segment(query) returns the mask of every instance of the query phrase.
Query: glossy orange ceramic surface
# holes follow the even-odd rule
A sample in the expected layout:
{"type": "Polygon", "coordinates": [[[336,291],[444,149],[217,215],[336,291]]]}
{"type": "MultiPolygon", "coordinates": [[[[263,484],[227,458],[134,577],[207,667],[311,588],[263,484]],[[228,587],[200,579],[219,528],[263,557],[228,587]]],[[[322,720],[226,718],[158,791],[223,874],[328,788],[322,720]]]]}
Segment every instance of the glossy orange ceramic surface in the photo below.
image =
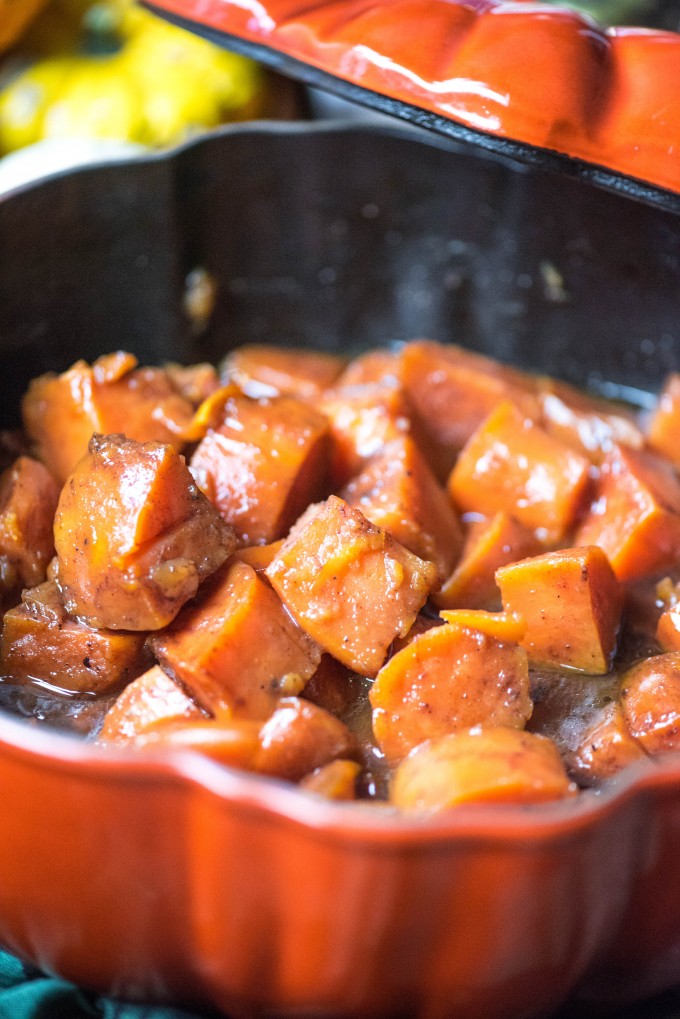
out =
{"type": "Polygon", "coordinates": [[[389,99],[406,105],[488,134],[553,151],[672,190],[680,190],[680,34],[643,29],[606,28],[575,11],[546,4],[490,0],[344,0],[312,5],[292,0],[155,0],[150,7],[186,20],[187,24],[265,48],[389,99]]]}

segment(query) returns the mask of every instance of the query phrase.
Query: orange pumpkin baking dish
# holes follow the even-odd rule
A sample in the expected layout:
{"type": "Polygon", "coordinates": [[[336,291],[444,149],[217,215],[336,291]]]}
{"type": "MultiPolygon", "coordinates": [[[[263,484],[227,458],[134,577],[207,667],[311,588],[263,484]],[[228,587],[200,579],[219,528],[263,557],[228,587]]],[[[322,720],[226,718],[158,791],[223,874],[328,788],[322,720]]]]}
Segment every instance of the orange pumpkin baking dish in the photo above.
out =
{"type": "MultiPolygon", "coordinates": [[[[0,687],[6,709],[0,717],[0,943],[15,953],[80,984],[130,998],[213,1007],[231,1016],[281,1015],[464,1017],[509,1019],[546,1014],[572,994],[614,1002],[632,1001],[679,982],[680,932],[680,768],[676,754],[630,767],[600,790],[539,807],[461,807],[432,816],[409,816],[384,805],[330,803],[281,782],[232,770],[185,750],[105,748],[51,730],[46,698],[9,700],[0,687]]],[[[517,365],[646,404],[678,359],[680,220],[664,201],[641,203],[573,179],[471,151],[446,140],[427,142],[411,132],[307,125],[231,127],[171,153],[57,175],[0,199],[0,338],[10,368],[0,378],[2,425],[12,425],[28,378],[126,346],[143,362],[218,360],[236,344],[273,342],[347,353],[420,335],[458,342],[517,365]],[[210,279],[211,300],[196,297],[210,279]]],[[[71,727],[87,727],[88,701],[72,699],[71,727]]],[[[602,576],[602,563],[590,557],[586,570],[602,576]]]]}
{"type": "Polygon", "coordinates": [[[440,132],[478,142],[495,150],[546,163],[549,154],[570,157],[557,163],[568,172],[584,173],[596,180],[608,170],[673,190],[680,190],[680,36],[672,32],[630,28],[608,28],[570,8],[511,0],[349,0],[310,5],[291,0],[244,3],[234,0],[152,0],[147,6],[232,48],[242,49],[300,79],[440,132]]]}

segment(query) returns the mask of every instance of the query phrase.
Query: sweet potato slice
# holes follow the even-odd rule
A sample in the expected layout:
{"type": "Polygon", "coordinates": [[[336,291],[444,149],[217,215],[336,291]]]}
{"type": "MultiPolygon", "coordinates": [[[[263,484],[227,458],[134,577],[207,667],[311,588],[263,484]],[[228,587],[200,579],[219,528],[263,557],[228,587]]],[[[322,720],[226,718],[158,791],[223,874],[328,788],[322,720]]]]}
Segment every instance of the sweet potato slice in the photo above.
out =
{"type": "Polygon", "coordinates": [[[501,567],[496,574],[505,611],[519,613],[526,622],[526,634],[522,642],[528,653],[530,663],[535,666],[557,666],[573,668],[592,674],[603,674],[609,671],[616,647],[623,602],[623,592],[604,553],[598,546],[588,546],[547,553],[501,567]]]}
{"type": "Polygon", "coordinates": [[[199,708],[159,666],[155,665],[127,685],[106,713],[99,736],[102,740],[113,741],[129,740],[155,724],[162,722],[187,722],[204,719],[205,715],[199,708]]]}
{"type": "Polygon", "coordinates": [[[120,433],[141,442],[154,441],[172,443],[178,451],[184,447],[194,411],[192,404],[178,392],[167,373],[161,368],[138,368],[136,359],[131,355],[120,352],[100,358],[91,366],[80,360],[62,375],[47,374],[32,380],[22,403],[24,425],[36,448],[36,455],[62,483],[85,453],[93,433],[120,433]]]}
{"type": "Polygon", "coordinates": [[[314,401],[333,384],[343,369],[345,360],[337,355],[310,349],[251,344],[241,346],[229,354],[224,364],[223,376],[228,380],[234,381],[245,394],[254,398],[288,395],[304,401],[314,401]]]}
{"type": "Polygon", "coordinates": [[[436,566],[411,554],[383,530],[373,525],[359,512],[334,495],[325,502],[311,506],[295,526],[267,570],[267,575],[288,609],[304,630],[325,650],[351,669],[363,675],[374,676],[380,667],[394,638],[407,632],[436,581],[436,566]]]}
{"type": "Polygon", "coordinates": [[[41,585],[23,592],[22,603],[4,614],[1,651],[3,673],[20,683],[36,682],[74,693],[99,695],[116,690],[144,672],[152,662],[145,645],[145,634],[106,630],[96,630],[67,616],[56,583],[47,581],[41,585]]]}
{"type": "Polygon", "coordinates": [[[430,630],[419,636],[390,659],[378,674],[369,695],[373,711],[373,728],[376,742],[389,761],[395,764],[421,742],[482,724],[523,727],[531,714],[532,706],[529,694],[529,679],[526,652],[514,642],[501,641],[478,629],[450,623],[430,630]]]}
{"type": "Polygon", "coordinates": [[[359,509],[368,520],[387,531],[396,540],[416,555],[435,564],[442,580],[450,574],[460,554],[463,542],[462,529],[456,514],[445,492],[436,480],[411,437],[403,436],[391,442],[339,494],[348,504],[359,509]]]}
{"type": "Polygon", "coordinates": [[[591,786],[614,776],[630,764],[645,759],[647,755],[641,744],[631,735],[619,701],[613,701],[600,710],[596,718],[583,735],[577,748],[566,756],[565,762],[570,772],[578,781],[580,785],[591,786]]]}
{"type": "Polygon", "coordinates": [[[433,593],[433,602],[442,609],[468,608],[479,609],[496,609],[501,607],[500,593],[495,577],[496,570],[507,564],[539,553],[542,547],[534,533],[502,510],[492,516],[474,520],[469,524],[460,559],[455,569],[439,590],[433,593]]]}
{"type": "Polygon", "coordinates": [[[390,801],[401,809],[428,812],[438,812],[466,804],[483,803],[512,804],[537,804],[572,796],[577,792],[576,785],[569,780],[556,748],[551,741],[538,735],[504,727],[483,726],[469,731],[453,733],[425,743],[402,761],[396,770],[390,790],[390,801]]]}
{"type": "Polygon", "coordinates": [[[453,466],[456,456],[480,425],[500,402],[512,400],[521,408],[524,415],[537,420],[540,413],[540,406],[535,392],[536,384],[533,378],[498,362],[454,345],[442,345],[432,341],[422,340],[409,343],[402,349],[400,361],[400,377],[417,422],[436,449],[435,473],[444,478],[453,466]]]}
{"type": "Polygon", "coordinates": [[[315,769],[336,758],[355,757],[358,751],[356,739],[346,725],[325,710],[312,703],[296,697],[286,697],[281,699],[272,715],[263,724],[259,735],[260,745],[254,760],[254,771],[297,782],[315,769]]]}
{"type": "Polygon", "coordinates": [[[155,630],[169,624],[183,604],[196,593],[200,581],[218,568],[235,548],[234,534],[195,484],[181,456],[168,445],[157,443],[139,443],[120,435],[92,437],[89,449],[62,490],[55,518],[54,535],[58,561],[58,578],[67,611],[96,628],[155,630]]]}
{"type": "Polygon", "coordinates": [[[633,411],[609,401],[589,395],[566,384],[552,379],[542,379],[539,385],[543,427],[551,435],[587,456],[594,464],[600,464],[605,456],[618,444],[622,443],[633,448],[641,448],[644,444],[644,437],[633,411]]]}
{"type": "Polygon", "coordinates": [[[19,587],[32,587],[45,581],[47,566],[54,553],[53,520],[59,497],[59,489],[53,477],[41,463],[26,456],[21,456],[0,475],[0,591],[9,592],[19,587]]]}
{"type": "Polygon", "coordinates": [[[382,451],[387,444],[411,431],[409,408],[399,384],[370,383],[365,385],[351,386],[329,390],[317,404],[329,421],[331,440],[330,481],[333,490],[339,490],[353,477],[361,472],[368,462],[382,451]]]}
{"type": "Polygon", "coordinates": [[[621,679],[621,701],[625,719],[629,732],[642,746],[647,753],[651,755],[680,750],[680,652],[671,652],[648,658],[632,668],[621,679]]]}
{"type": "Polygon", "coordinates": [[[655,409],[650,421],[648,431],[648,443],[656,452],[667,458],[674,464],[676,468],[680,468],[680,444],[677,439],[680,434],[680,373],[672,373],[666,380],[655,409]]]}
{"type": "Polygon", "coordinates": [[[597,544],[604,550],[619,581],[630,581],[653,575],[680,562],[680,484],[670,464],[650,453],[621,446],[605,458],[591,507],[583,519],[575,535],[575,544],[584,545],[597,544]]]}
{"type": "Polygon", "coordinates": [[[240,545],[244,546],[270,543],[284,536],[292,524],[308,504],[323,496],[328,462],[328,427],[323,415],[301,401],[288,397],[255,400],[239,395],[226,399],[221,424],[207,433],[192,457],[191,470],[199,486],[235,531],[240,545]]]}
{"type": "Polygon", "coordinates": [[[307,792],[335,801],[352,801],[356,799],[356,783],[361,767],[357,762],[345,759],[337,759],[316,769],[299,782],[300,788],[307,792]]]}
{"type": "Polygon", "coordinates": [[[449,478],[448,489],[454,503],[464,510],[490,515],[504,509],[548,543],[561,541],[573,524],[587,492],[590,465],[588,460],[545,432],[512,403],[504,402],[487,417],[463,449],[449,478]]]}
{"type": "Polygon", "coordinates": [[[216,576],[197,603],[186,607],[172,626],[150,639],[150,645],[163,667],[206,710],[212,713],[226,710],[237,716],[264,718],[274,709],[282,695],[298,693],[318,666],[321,651],[299,628],[284,608],[275,592],[252,568],[244,563],[235,562],[216,576]]]}

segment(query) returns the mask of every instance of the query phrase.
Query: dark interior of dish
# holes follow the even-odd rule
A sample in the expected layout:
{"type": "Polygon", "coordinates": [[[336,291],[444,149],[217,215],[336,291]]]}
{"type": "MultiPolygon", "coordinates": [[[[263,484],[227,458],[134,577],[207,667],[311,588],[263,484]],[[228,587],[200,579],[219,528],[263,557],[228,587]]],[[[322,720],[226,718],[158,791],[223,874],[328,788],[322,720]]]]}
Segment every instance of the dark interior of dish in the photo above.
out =
{"type": "MultiPolygon", "coordinates": [[[[118,349],[132,351],[142,363],[220,361],[231,347],[247,342],[316,347],[345,353],[418,337],[455,342],[509,362],[644,406],[680,358],[680,219],[669,211],[632,201],[584,183],[442,142],[433,143],[416,131],[316,126],[232,128],[171,154],[68,173],[16,192],[0,202],[0,343],[7,366],[0,379],[0,425],[16,426],[19,399],[31,377],[118,349]],[[198,269],[216,281],[216,303],[208,320],[198,321],[186,312],[187,282],[198,269]]],[[[22,700],[23,710],[39,715],[50,709],[22,700]]],[[[88,705],[74,712],[88,728],[88,705]]],[[[592,697],[608,696],[601,681],[592,697]]]]}

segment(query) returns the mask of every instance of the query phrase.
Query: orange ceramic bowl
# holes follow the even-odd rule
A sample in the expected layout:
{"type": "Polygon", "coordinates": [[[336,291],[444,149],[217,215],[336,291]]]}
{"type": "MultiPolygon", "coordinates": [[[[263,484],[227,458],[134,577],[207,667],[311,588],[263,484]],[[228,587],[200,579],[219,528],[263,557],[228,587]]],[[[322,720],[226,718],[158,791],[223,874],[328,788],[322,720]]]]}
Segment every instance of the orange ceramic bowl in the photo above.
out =
{"type": "MultiPolygon", "coordinates": [[[[544,1015],[573,993],[619,1002],[645,996],[680,981],[680,764],[675,757],[623,775],[604,792],[541,808],[463,808],[432,819],[404,817],[383,806],[325,803],[283,784],[230,770],[188,753],[106,750],[0,712],[0,942],[9,950],[79,984],[129,998],[213,1007],[231,1015],[508,1019],[544,1015]]],[[[344,350],[423,334],[457,341],[606,390],[609,383],[642,400],[680,351],[680,220],[676,212],[594,189],[586,184],[399,132],[322,127],[257,125],[231,128],[170,154],[58,175],[0,200],[0,340],[7,364],[0,380],[0,404],[7,422],[15,419],[18,397],[28,376],[118,347],[132,348],[143,360],[219,358],[233,342],[264,339],[344,350]],[[199,333],[183,311],[184,280],[199,265],[214,275],[219,293],[211,322],[199,333]]]]}

